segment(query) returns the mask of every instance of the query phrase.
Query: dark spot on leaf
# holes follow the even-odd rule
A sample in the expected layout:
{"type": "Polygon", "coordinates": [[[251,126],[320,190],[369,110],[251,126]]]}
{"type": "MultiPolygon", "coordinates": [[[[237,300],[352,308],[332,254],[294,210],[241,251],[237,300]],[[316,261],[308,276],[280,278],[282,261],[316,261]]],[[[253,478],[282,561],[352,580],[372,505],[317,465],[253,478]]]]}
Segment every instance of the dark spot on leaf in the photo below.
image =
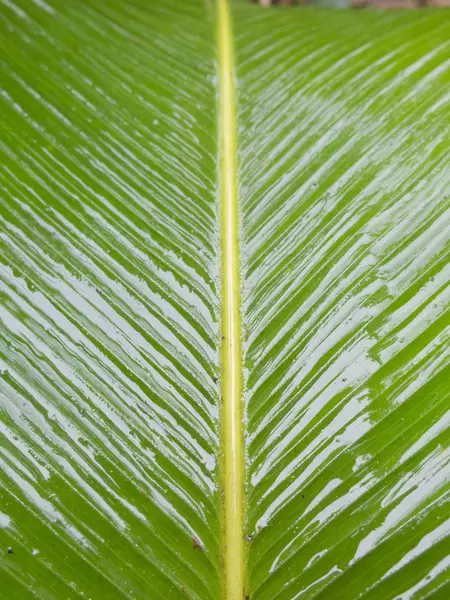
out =
{"type": "Polygon", "coordinates": [[[194,536],[192,539],[193,549],[202,551],[203,549],[200,539],[198,537],[194,536]]]}
{"type": "Polygon", "coordinates": [[[7,549],[7,553],[9,554],[13,554],[14,552],[11,547],[8,547],[7,549]]]}
{"type": "Polygon", "coordinates": [[[214,383],[217,383],[218,382],[218,378],[219,377],[215,376],[213,378],[214,383]]]}

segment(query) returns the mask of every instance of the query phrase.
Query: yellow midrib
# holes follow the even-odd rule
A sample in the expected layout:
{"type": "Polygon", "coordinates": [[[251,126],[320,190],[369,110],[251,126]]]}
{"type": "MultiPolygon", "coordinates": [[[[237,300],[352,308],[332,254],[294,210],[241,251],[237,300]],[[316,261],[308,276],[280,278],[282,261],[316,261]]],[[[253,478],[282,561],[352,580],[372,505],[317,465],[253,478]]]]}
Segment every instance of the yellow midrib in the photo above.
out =
{"type": "Polygon", "coordinates": [[[245,580],[244,571],[244,448],[243,425],[240,297],[237,178],[235,98],[233,68],[233,55],[231,35],[231,24],[228,0],[218,0],[220,95],[220,147],[222,270],[222,400],[223,503],[224,517],[223,527],[224,585],[224,599],[229,600],[243,600],[245,580]]]}

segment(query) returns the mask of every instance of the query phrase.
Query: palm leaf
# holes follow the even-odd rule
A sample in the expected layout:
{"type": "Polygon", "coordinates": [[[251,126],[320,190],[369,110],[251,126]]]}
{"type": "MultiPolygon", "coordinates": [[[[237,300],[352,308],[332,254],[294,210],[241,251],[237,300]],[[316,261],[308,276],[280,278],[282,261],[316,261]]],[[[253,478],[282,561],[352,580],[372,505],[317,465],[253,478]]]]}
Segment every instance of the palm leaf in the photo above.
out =
{"type": "Polygon", "coordinates": [[[248,502],[250,595],[252,599],[328,598],[423,598],[442,587],[439,598],[449,597],[450,560],[449,303],[449,148],[450,20],[437,13],[410,14],[297,11],[259,12],[240,6],[235,15],[237,66],[240,88],[239,123],[245,291],[248,436],[248,502]]]}
{"type": "Polygon", "coordinates": [[[3,75],[1,155],[1,346],[2,375],[0,381],[2,436],[1,454],[2,524],[9,524],[0,531],[2,553],[9,546],[14,553],[1,562],[1,598],[26,598],[32,592],[44,598],[179,598],[212,598],[218,596],[218,501],[215,468],[218,441],[217,414],[218,325],[217,254],[215,241],[216,131],[212,27],[202,2],[29,2],[3,2],[3,75]]]}
{"type": "MultiPolygon", "coordinates": [[[[223,528],[230,527],[230,513],[223,511],[221,495],[229,499],[221,456],[229,441],[221,432],[220,406],[227,403],[227,370],[220,324],[227,310],[220,284],[220,263],[227,260],[219,209],[228,163],[218,160],[218,146],[233,159],[233,119],[218,121],[217,94],[229,110],[235,102],[215,73],[226,71],[215,28],[231,42],[226,13],[201,0],[83,0],[1,0],[2,67],[0,159],[0,553],[0,598],[244,598],[225,588],[223,528]]],[[[443,12],[380,13],[303,9],[266,10],[237,1],[231,5],[237,102],[244,394],[246,441],[246,526],[240,541],[247,539],[246,593],[253,600],[449,597],[450,582],[449,288],[448,284],[450,19],[443,12]]]]}

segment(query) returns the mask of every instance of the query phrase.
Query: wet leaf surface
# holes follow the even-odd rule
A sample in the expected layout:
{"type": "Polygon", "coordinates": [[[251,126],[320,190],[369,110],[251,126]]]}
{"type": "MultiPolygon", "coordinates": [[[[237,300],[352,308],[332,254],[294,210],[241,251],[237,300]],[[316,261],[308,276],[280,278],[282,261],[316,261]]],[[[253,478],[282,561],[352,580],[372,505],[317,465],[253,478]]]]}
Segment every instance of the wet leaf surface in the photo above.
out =
{"type": "MultiPolygon", "coordinates": [[[[219,460],[220,349],[220,248],[218,216],[217,60],[214,3],[200,0],[121,1],[0,0],[0,548],[0,599],[220,598],[221,583],[219,460]]],[[[269,10],[237,1],[232,4],[237,82],[246,410],[248,595],[252,600],[446,598],[450,595],[450,485],[449,286],[450,14],[438,11],[379,13],[304,8],[269,10]]]]}

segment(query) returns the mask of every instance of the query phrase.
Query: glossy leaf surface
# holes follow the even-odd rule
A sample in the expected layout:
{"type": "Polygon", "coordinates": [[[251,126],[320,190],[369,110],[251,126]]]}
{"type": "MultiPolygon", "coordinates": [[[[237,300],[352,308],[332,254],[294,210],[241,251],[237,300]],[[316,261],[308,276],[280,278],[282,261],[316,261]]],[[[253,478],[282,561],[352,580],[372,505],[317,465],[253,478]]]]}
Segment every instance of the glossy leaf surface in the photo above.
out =
{"type": "Polygon", "coordinates": [[[240,191],[243,225],[244,295],[248,430],[249,595],[254,600],[284,600],[296,598],[365,599],[449,597],[450,540],[449,239],[450,18],[441,13],[369,13],[304,10],[261,11],[237,5],[234,17],[239,88],[240,191]]]}
{"type": "Polygon", "coordinates": [[[2,38],[0,257],[0,419],[2,440],[0,450],[0,597],[12,599],[39,598],[218,598],[218,501],[215,463],[218,451],[217,405],[218,317],[216,218],[216,92],[213,86],[215,45],[210,17],[202,2],[43,1],[4,0],[1,4],[2,38]]]}
{"type": "MultiPolygon", "coordinates": [[[[222,596],[219,410],[220,404],[220,258],[216,11],[211,0],[0,0],[0,599],[46,598],[218,599],[222,596]]],[[[265,10],[238,0],[232,3],[237,92],[238,139],[247,460],[248,592],[250,600],[450,598],[450,484],[449,285],[450,15],[445,12],[379,13],[299,8],[265,10]]]]}

